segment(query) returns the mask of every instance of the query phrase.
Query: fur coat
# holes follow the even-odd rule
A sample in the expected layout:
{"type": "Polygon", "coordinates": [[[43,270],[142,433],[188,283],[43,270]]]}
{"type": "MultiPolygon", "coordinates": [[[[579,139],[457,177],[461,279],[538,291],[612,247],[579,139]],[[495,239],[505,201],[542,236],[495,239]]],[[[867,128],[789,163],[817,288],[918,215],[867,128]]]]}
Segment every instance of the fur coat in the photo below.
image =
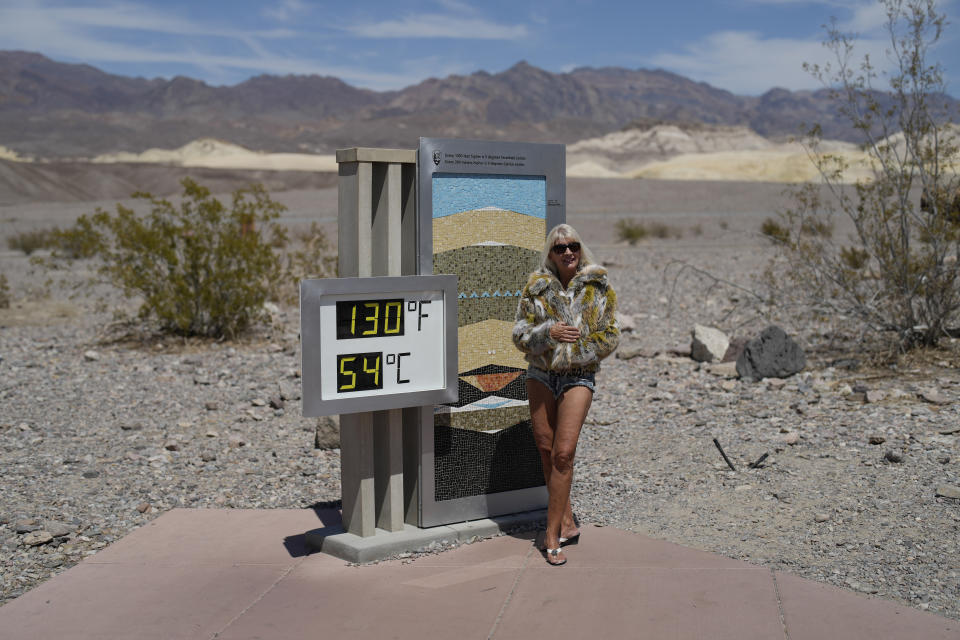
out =
{"type": "Polygon", "coordinates": [[[566,294],[572,293],[572,300],[565,296],[563,286],[553,273],[543,270],[534,271],[530,276],[519,301],[512,337],[516,347],[526,354],[526,360],[535,367],[548,371],[561,372],[573,369],[598,370],[600,361],[612,353],[618,344],[620,333],[615,316],[616,295],[607,278],[607,272],[602,266],[593,264],[584,267],[569,281],[566,294]],[[558,321],[580,328],[580,338],[574,343],[557,342],[549,334],[550,329],[558,321]]]}

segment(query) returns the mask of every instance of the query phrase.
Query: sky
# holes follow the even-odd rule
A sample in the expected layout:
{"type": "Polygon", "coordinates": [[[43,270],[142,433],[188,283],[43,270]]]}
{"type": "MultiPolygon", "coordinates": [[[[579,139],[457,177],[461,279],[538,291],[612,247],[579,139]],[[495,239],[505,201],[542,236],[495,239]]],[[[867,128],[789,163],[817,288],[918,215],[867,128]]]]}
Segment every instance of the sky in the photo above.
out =
{"type": "MultiPolygon", "coordinates": [[[[613,66],[634,69],[663,69],[742,95],[758,95],[776,86],[796,90],[823,86],[803,69],[803,63],[827,63],[830,53],[822,46],[825,25],[835,18],[840,29],[857,35],[857,53],[868,53],[878,68],[890,68],[889,37],[883,26],[887,15],[874,0],[530,0],[491,0],[470,3],[459,0],[337,0],[229,0],[0,0],[0,50],[36,51],[58,61],[86,63],[111,73],[152,78],[184,75],[215,85],[232,85],[261,74],[312,74],[335,76],[355,86],[379,90],[403,88],[429,78],[483,71],[498,73],[522,60],[552,72],[568,72],[576,68],[613,66]]],[[[929,57],[943,63],[948,93],[960,97],[960,0],[940,0],[938,7],[950,23],[929,57]]]]}

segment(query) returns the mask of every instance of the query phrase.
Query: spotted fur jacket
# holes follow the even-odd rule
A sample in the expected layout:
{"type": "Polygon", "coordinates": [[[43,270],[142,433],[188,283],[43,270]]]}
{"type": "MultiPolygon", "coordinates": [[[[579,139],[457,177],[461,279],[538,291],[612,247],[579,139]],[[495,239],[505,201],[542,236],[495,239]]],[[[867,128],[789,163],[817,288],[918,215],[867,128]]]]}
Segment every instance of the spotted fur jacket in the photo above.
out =
{"type": "Polygon", "coordinates": [[[512,336],[514,343],[525,355],[527,361],[535,367],[548,371],[561,372],[575,369],[598,370],[600,361],[612,353],[619,343],[620,331],[615,317],[616,294],[608,282],[606,269],[599,265],[588,265],[581,269],[569,282],[566,294],[558,278],[549,271],[537,270],[532,273],[521,295],[512,336]],[[558,321],[580,328],[581,337],[574,343],[558,342],[550,336],[550,329],[558,321]]]}

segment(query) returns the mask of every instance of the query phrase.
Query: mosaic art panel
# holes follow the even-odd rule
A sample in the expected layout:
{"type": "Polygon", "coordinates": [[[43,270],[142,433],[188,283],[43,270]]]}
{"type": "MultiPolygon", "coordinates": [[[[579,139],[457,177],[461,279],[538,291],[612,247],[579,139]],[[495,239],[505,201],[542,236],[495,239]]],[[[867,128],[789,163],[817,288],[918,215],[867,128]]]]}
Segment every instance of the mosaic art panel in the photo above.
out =
{"type": "Polygon", "coordinates": [[[432,181],[434,273],[455,273],[458,277],[458,327],[459,401],[436,408],[434,417],[436,497],[438,501],[543,485],[542,469],[530,429],[525,383],[526,361],[512,343],[511,334],[519,295],[530,272],[536,268],[546,231],[546,183],[543,177],[458,174],[434,174],[432,181]]]}
{"type": "Polygon", "coordinates": [[[438,483],[435,495],[436,500],[447,500],[540,486],[544,483],[542,465],[532,434],[528,418],[511,426],[492,433],[474,431],[437,425],[435,429],[435,476],[446,479],[442,486],[438,483]]]}

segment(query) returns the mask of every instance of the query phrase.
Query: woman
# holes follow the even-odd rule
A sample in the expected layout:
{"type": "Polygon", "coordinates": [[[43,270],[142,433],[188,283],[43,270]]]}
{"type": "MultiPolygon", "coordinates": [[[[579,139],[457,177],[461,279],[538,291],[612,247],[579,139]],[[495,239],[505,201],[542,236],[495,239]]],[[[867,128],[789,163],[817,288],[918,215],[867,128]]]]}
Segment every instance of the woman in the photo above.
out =
{"type": "Polygon", "coordinates": [[[525,353],[529,365],[526,382],[534,437],[540,453],[549,496],[545,545],[547,563],[557,566],[567,563],[560,546],[578,540],[579,534],[570,503],[573,465],[578,437],[592,400],[599,363],[615,349],[619,340],[619,331],[615,318],[616,294],[607,281],[607,271],[596,263],[577,232],[570,225],[560,224],[548,233],[539,269],[532,273],[521,295],[513,335],[514,344],[525,353]]]}

